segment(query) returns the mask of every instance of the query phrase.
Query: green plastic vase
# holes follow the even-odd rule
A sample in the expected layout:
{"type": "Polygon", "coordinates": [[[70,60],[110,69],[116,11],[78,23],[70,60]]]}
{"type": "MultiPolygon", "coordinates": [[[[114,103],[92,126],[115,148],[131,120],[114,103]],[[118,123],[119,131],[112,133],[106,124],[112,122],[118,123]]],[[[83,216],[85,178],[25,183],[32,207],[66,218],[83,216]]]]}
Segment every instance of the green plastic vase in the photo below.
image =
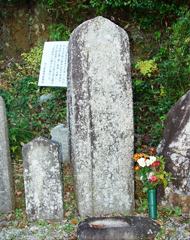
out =
{"type": "Polygon", "coordinates": [[[148,196],[149,212],[149,218],[156,219],[157,219],[157,209],[156,194],[156,189],[151,189],[153,190],[148,190],[148,196]]]}

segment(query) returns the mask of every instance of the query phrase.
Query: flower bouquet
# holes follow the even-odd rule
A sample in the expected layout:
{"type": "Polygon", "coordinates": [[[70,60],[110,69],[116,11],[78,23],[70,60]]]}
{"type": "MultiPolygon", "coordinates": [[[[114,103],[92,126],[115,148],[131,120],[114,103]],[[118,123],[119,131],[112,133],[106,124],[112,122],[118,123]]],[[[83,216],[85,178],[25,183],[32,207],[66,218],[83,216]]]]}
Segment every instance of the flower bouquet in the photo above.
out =
{"type": "Polygon", "coordinates": [[[138,153],[134,155],[135,165],[135,172],[136,180],[138,180],[142,181],[143,187],[142,189],[144,193],[148,192],[149,200],[149,216],[155,219],[156,219],[156,212],[155,207],[150,212],[150,206],[152,205],[156,205],[156,186],[159,184],[163,184],[164,188],[168,185],[168,181],[174,178],[172,178],[172,174],[170,171],[169,173],[165,171],[165,162],[163,156],[155,156],[156,152],[152,149],[150,149],[151,156],[148,155],[144,153],[138,154],[138,153]]]}

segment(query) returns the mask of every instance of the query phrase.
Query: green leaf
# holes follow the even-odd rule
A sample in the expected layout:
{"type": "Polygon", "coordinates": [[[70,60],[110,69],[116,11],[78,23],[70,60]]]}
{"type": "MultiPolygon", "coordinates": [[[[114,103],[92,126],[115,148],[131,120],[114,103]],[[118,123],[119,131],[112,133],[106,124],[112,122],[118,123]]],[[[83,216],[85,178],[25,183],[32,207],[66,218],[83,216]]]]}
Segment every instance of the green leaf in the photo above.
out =
{"type": "Polygon", "coordinates": [[[149,190],[148,187],[145,187],[142,189],[143,193],[149,192],[147,191],[149,190]]]}
{"type": "Polygon", "coordinates": [[[164,188],[166,188],[168,184],[167,180],[164,178],[163,180],[164,188]]]}

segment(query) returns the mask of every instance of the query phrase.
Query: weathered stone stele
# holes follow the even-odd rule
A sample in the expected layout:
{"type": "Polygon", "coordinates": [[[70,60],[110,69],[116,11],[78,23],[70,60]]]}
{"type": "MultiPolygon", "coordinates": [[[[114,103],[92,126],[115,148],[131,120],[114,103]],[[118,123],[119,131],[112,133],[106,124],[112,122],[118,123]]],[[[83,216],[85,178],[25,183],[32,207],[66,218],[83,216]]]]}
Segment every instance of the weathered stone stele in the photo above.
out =
{"type": "Polygon", "coordinates": [[[5,104],[1,96],[0,98],[0,212],[6,213],[11,211],[14,210],[15,206],[14,190],[12,170],[10,152],[9,141],[7,123],[5,104]]]}
{"type": "Polygon", "coordinates": [[[133,107],[130,68],[129,41],[127,33],[122,29],[110,21],[102,17],[98,17],[85,22],[75,29],[71,35],[69,43],[68,76],[68,90],[67,95],[71,161],[73,170],[74,184],[78,207],[79,212],[81,216],[90,215],[100,215],[114,212],[118,213],[131,212],[134,207],[134,178],[133,155],[133,140],[134,136],[133,115],[133,107]]]}
{"type": "Polygon", "coordinates": [[[163,204],[172,209],[176,206],[180,207],[182,210],[182,212],[190,212],[190,91],[188,91],[170,110],[166,116],[165,121],[165,128],[163,134],[163,139],[157,149],[158,155],[163,155],[166,160],[166,169],[168,172],[172,172],[172,176],[177,178],[171,182],[166,189],[163,204]]]}
{"type": "Polygon", "coordinates": [[[62,152],[61,158],[61,162],[62,160],[63,164],[68,164],[70,162],[69,155],[68,138],[68,127],[65,127],[64,124],[60,124],[58,125],[51,130],[51,131],[52,140],[54,140],[60,143],[61,149],[61,154],[62,152]]]}
{"type": "Polygon", "coordinates": [[[61,173],[61,168],[59,147],[59,143],[42,137],[38,137],[40,138],[35,139],[24,146],[22,151],[23,157],[24,181],[25,189],[26,209],[28,221],[33,222],[42,219],[53,221],[59,221],[63,220],[64,213],[63,204],[63,187],[61,173]]]}

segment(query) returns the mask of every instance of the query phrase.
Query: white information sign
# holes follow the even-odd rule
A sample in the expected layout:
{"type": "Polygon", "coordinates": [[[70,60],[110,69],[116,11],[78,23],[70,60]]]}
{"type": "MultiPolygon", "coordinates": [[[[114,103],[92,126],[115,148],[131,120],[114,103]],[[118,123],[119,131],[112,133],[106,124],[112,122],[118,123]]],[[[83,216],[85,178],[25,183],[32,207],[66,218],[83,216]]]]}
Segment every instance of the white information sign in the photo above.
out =
{"type": "Polygon", "coordinates": [[[45,42],[44,45],[43,54],[41,64],[40,74],[38,84],[40,86],[64,87],[67,87],[67,75],[68,55],[68,41],[53,41],[51,42],[45,42]]]}

